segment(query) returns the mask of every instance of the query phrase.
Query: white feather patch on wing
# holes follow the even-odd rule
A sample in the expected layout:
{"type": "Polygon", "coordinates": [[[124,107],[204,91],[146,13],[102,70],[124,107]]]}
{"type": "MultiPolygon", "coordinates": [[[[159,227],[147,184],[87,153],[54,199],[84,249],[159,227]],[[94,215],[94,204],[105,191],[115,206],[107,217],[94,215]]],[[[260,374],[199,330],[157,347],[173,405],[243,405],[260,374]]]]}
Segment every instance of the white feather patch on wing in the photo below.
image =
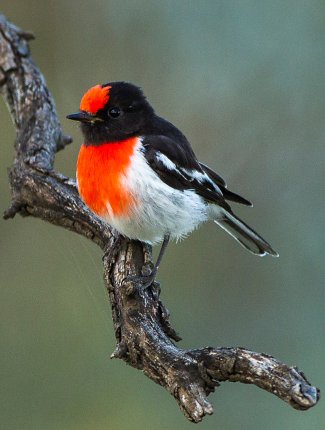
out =
{"type": "Polygon", "coordinates": [[[184,168],[180,169],[185,172],[186,172],[187,175],[191,176],[200,183],[207,182],[213,187],[218,194],[222,195],[222,193],[220,189],[208,176],[205,172],[201,172],[195,169],[182,169],[184,168]]]}
{"type": "Polygon", "coordinates": [[[169,170],[177,170],[175,163],[170,160],[166,155],[160,152],[157,152],[156,155],[157,159],[161,161],[169,170]]]}

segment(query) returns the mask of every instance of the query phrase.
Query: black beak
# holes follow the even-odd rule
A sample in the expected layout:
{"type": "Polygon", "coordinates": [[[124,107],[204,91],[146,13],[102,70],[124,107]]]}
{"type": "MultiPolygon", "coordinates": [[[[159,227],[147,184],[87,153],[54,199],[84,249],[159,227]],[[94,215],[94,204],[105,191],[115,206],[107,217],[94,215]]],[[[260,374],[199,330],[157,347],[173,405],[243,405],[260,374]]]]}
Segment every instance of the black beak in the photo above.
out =
{"type": "Polygon", "coordinates": [[[77,112],[69,115],[65,118],[72,120],[83,122],[92,122],[95,120],[95,116],[90,114],[86,112],[80,111],[82,112],[77,112]]]}

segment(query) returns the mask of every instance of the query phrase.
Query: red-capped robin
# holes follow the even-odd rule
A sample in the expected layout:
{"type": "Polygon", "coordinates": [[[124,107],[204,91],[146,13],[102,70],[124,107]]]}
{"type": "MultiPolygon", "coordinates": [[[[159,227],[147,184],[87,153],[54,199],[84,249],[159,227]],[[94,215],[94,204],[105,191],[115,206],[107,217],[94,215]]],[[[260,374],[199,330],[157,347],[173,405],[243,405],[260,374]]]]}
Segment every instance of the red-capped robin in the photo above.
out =
{"type": "Polygon", "coordinates": [[[225,181],[211,169],[198,161],[186,137],[171,123],[156,115],[140,88],[128,82],[113,82],[103,85],[97,85],[89,89],[82,98],[79,112],[67,116],[68,119],[80,121],[84,140],[79,153],[77,164],[77,184],[80,195],[90,210],[108,223],[124,236],[151,244],[164,242],[151,275],[141,278],[144,287],[149,286],[154,279],[163,254],[169,240],[183,238],[205,221],[212,220],[227,232],[243,246],[254,254],[261,255],[279,256],[266,241],[235,215],[226,200],[252,206],[249,201],[227,189],[225,181]]]}

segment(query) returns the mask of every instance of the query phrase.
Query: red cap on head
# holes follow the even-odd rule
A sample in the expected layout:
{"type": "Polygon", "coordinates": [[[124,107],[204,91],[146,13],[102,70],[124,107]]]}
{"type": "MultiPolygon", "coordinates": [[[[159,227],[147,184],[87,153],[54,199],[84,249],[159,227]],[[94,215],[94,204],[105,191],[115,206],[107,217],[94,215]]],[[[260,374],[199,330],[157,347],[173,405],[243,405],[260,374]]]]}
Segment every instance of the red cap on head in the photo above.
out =
{"type": "Polygon", "coordinates": [[[110,86],[101,87],[101,85],[97,85],[90,88],[84,95],[81,100],[80,106],[80,110],[85,111],[91,114],[95,114],[98,110],[103,108],[107,102],[109,98],[109,94],[110,86]]]}

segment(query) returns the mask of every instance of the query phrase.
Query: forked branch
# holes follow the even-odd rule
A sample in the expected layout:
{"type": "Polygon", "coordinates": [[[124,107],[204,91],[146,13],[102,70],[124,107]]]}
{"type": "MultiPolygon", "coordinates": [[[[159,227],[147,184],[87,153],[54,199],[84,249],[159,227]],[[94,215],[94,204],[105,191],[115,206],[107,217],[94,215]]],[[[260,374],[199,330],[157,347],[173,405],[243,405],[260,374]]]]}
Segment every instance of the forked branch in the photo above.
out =
{"type": "Polygon", "coordinates": [[[53,166],[55,154],[71,142],[71,138],[63,134],[57,115],[54,102],[47,88],[43,77],[35,65],[29,53],[28,42],[33,36],[6,21],[4,16],[0,14],[0,85],[16,129],[15,152],[14,162],[9,174],[13,198],[11,206],[4,214],[4,218],[13,218],[17,212],[24,216],[33,216],[84,235],[100,246],[104,253],[104,280],[109,294],[117,346],[111,357],[121,358],[128,364],[143,371],[150,379],[164,387],[174,396],[185,416],[193,422],[199,422],[205,415],[214,412],[207,397],[221,381],[251,383],[276,395],[296,409],[305,410],[315,405],[319,398],[319,390],[309,384],[304,375],[295,368],[286,366],[268,355],[253,352],[240,348],[209,348],[193,350],[180,350],[172,341],[179,341],[180,337],[170,326],[167,310],[159,299],[160,286],[156,283],[143,292],[137,291],[130,282],[122,282],[127,276],[142,273],[151,265],[151,247],[119,236],[88,210],[79,197],[74,181],[54,171],[53,166]]]}

